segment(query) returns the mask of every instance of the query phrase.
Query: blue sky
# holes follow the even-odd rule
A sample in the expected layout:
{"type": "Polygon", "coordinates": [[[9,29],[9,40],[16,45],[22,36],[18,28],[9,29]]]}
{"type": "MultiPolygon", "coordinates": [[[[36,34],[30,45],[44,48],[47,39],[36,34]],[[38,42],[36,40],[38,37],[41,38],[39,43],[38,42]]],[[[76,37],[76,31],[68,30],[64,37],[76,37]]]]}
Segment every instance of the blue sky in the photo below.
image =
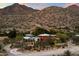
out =
{"type": "Polygon", "coordinates": [[[66,3],[47,3],[51,6],[59,6],[63,7],[65,4],[66,3]]]}
{"type": "MultiPolygon", "coordinates": [[[[42,9],[46,7],[53,6],[57,6],[61,7],[65,6],[65,3],[21,3],[19,4],[23,4],[27,6],[31,7],[35,9],[42,9]]],[[[0,8],[4,8],[4,7],[14,4],[12,3],[0,3],[0,8]]]]}
{"type": "Polygon", "coordinates": [[[30,4],[24,4],[35,9],[42,9],[46,7],[53,6],[57,6],[62,7],[66,4],[64,3],[34,3],[30,4]]]}

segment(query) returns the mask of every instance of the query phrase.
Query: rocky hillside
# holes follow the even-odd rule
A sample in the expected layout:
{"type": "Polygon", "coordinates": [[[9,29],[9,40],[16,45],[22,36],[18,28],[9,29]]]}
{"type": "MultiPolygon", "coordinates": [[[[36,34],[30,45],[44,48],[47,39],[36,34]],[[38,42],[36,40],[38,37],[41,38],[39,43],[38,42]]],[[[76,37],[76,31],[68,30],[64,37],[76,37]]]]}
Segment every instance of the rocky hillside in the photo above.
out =
{"type": "Polygon", "coordinates": [[[37,11],[37,10],[31,8],[24,5],[21,5],[17,3],[14,4],[9,6],[2,9],[1,8],[2,15],[21,15],[28,14],[32,12],[37,11]]]}
{"type": "Polygon", "coordinates": [[[75,27],[75,26],[79,25],[79,9],[78,11],[79,7],[79,6],[73,5],[66,8],[58,7],[54,6],[48,7],[42,10],[36,10],[26,6],[17,4],[13,4],[13,5],[6,7],[0,10],[3,10],[1,11],[0,12],[0,27],[2,30],[5,29],[16,28],[17,30],[24,31],[30,31],[34,29],[35,29],[35,27],[39,26],[44,28],[46,29],[55,28],[53,27],[57,28],[64,27],[68,27],[68,28],[73,30],[75,27]]]}

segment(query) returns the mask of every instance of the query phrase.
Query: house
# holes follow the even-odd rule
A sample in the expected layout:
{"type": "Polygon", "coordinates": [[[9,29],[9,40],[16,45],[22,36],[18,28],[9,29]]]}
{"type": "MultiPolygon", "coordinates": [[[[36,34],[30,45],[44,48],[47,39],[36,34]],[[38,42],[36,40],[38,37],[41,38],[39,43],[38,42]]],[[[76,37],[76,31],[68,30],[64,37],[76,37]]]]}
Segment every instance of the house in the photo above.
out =
{"type": "Polygon", "coordinates": [[[39,37],[41,41],[44,41],[50,39],[56,38],[56,35],[48,34],[41,34],[37,36],[39,37]]]}
{"type": "Polygon", "coordinates": [[[35,42],[38,41],[39,38],[37,37],[24,37],[25,44],[28,46],[34,46],[35,42]]]}
{"type": "Polygon", "coordinates": [[[48,39],[50,38],[50,34],[41,34],[39,35],[38,36],[41,41],[49,40],[48,39]]]}
{"type": "Polygon", "coordinates": [[[27,34],[22,38],[25,40],[32,40],[36,41],[40,38],[39,37],[35,37],[35,36],[31,34],[27,34]]]}
{"type": "Polygon", "coordinates": [[[24,43],[26,47],[30,47],[31,48],[35,46],[35,42],[38,41],[39,37],[35,37],[34,35],[30,34],[26,34],[24,38],[23,36],[24,40],[24,43]]]}
{"type": "Polygon", "coordinates": [[[79,37],[79,34],[74,35],[77,37],[79,37]]]}

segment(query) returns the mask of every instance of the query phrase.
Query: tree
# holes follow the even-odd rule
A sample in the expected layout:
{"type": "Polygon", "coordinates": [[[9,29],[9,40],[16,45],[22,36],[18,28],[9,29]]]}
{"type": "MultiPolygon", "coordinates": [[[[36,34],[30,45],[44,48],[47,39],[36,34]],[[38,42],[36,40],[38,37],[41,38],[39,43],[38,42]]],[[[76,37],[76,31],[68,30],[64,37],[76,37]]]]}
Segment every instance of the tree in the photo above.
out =
{"type": "Polygon", "coordinates": [[[4,43],[5,45],[10,43],[10,42],[9,38],[5,38],[3,41],[3,45],[4,43]]]}
{"type": "Polygon", "coordinates": [[[15,38],[16,36],[16,29],[14,29],[10,31],[8,35],[9,38],[15,38]]]}
{"type": "Polygon", "coordinates": [[[50,34],[56,34],[58,31],[54,29],[51,29],[49,30],[50,34]]]}
{"type": "Polygon", "coordinates": [[[61,42],[66,42],[69,38],[69,36],[65,33],[57,33],[57,36],[60,38],[61,42]]]}
{"type": "Polygon", "coordinates": [[[46,29],[38,27],[36,27],[36,28],[32,33],[33,35],[37,35],[45,33],[49,33],[50,32],[46,30],[46,29]]]}
{"type": "Polygon", "coordinates": [[[22,32],[20,34],[19,32],[16,36],[17,41],[18,40],[22,40],[24,38],[22,37],[26,35],[22,32]]]}
{"type": "Polygon", "coordinates": [[[64,54],[66,55],[64,56],[71,56],[71,52],[68,50],[67,51],[66,50],[64,54]]]}
{"type": "Polygon", "coordinates": [[[79,25],[76,25],[75,28],[75,32],[79,33],[79,25]]]}
{"type": "Polygon", "coordinates": [[[16,29],[14,29],[9,32],[8,36],[10,39],[12,45],[11,46],[12,48],[14,41],[15,43],[16,33],[16,29]]]}

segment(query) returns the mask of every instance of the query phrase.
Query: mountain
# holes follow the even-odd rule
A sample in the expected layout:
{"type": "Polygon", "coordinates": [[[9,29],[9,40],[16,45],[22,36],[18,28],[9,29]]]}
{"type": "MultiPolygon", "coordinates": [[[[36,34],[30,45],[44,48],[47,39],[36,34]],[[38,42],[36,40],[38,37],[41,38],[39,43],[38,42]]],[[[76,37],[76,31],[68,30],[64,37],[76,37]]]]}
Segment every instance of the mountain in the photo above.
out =
{"type": "Polygon", "coordinates": [[[73,5],[71,5],[67,7],[68,11],[69,9],[72,14],[71,15],[79,16],[79,5],[77,4],[78,5],[75,4],[73,5]]]}
{"type": "Polygon", "coordinates": [[[4,15],[0,15],[0,26],[1,30],[9,29],[14,28],[15,28],[19,31],[26,31],[24,32],[28,31],[32,31],[38,26],[42,27],[48,30],[50,29],[57,28],[67,27],[72,30],[74,30],[75,27],[79,25],[79,10],[76,10],[79,9],[79,7],[77,6],[73,6],[73,5],[66,8],[59,7],[53,6],[45,8],[44,9],[39,11],[40,10],[36,10],[23,5],[15,4],[12,5],[7,7],[6,7],[2,10],[4,10],[4,14],[3,12],[4,15]],[[75,7],[76,9],[74,9],[75,7]]]}
{"type": "Polygon", "coordinates": [[[71,5],[66,8],[68,8],[73,10],[77,10],[75,11],[79,10],[79,6],[77,5],[71,5]]]}
{"type": "Polygon", "coordinates": [[[36,11],[36,10],[31,8],[24,5],[21,5],[17,3],[14,4],[9,6],[2,9],[2,14],[5,15],[18,15],[16,14],[20,15],[18,14],[22,15],[30,13],[36,11]]]}
{"type": "Polygon", "coordinates": [[[68,6],[68,8],[79,8],[79,6],[77,5],[72,5],[68,6]]]}

